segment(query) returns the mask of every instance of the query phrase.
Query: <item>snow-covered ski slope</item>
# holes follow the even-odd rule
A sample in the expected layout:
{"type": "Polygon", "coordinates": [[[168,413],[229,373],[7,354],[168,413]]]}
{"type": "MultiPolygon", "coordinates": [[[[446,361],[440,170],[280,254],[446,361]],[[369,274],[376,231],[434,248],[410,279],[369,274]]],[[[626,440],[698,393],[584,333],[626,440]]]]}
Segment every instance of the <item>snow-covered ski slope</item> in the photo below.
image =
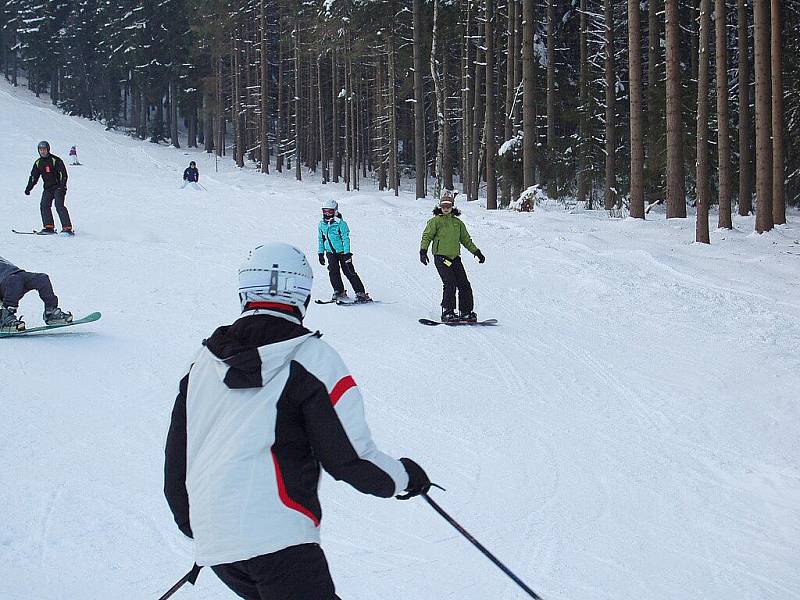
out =
{"type": "MultiPolygon", "coordinates": [[[[346,308],[311,304],[306,321],[343,354],[365,396],[373,435],[389,454],[414,457],[446,491],[431,496],[547,600],[800,599],[800,217],[791,211],[789,224],[763,236],[752,235],[752,219],[736,219],[736,231],[712,233],[712,246],[693,245],[694,220],[612,220],[600,211],[573,215],[555,206],[527,215],[459,205],[474,239],[488,259],[483,266],[465,256],[480,318],[498,318],[498,327],[423,327],[418,317],[437,318],[440,285],[434,267],[418,263],[418,240],[434,202],[376,192],[369,181],[355,194],[333,185],[241,170],[196,150],[175,150],[104,131],[100,124],[61,115],[43,98],[1,84],[0,89],[0,255],[29,270],[50,272],[63,307],[79,316],[99,309],[101,322],[51,334],[0,340],[0,456],[0,597],[4,600],[155,600],[192,566],[191,546],[178,533],[161,493],[163,444],[178,380],[204,336],[237,317],[236,268],[251,247],[267,241],[283,240],[305,249],[315,269],[315,298],[330,294],[326,273],[316,262],[315,230],[322,198],[335,197],[351,227],[355,264],[373,297],[395,303],[346,308]],[[62,158],[76,144],[83,166],[70,168],[68,202],[77,236],[14,236],[9,230],[39,227],[38,187],[29,198],[22,194],[39,139],[47,139],[62,158]],[[180,190],[182,170],[196,159],[206,191],[180,190]]],[[[365,497],[326,476],[322,482],[323,544],[343,600],[500,600],[525,598],[521,591],[419,499],[406,502],[365,497]]],[[[206,569],[195,588],[180,589],[175,600],[234,598],[206,569]]],[[[31,326],[41,322],[41,303],[30,294],[20,308],[31,326]]]]}

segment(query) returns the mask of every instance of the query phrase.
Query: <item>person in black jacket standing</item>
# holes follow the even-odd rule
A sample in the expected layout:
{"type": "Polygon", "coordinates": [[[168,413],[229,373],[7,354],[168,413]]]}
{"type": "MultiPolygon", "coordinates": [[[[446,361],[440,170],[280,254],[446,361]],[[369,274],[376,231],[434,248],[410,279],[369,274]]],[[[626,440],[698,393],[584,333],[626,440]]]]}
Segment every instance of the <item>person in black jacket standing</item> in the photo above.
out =
{"type": "Polygon", "coordinates": [[[56,234],[52,210],[52,205],[54,200],[62,227],[62,233],[73,235],[73,229],[69,213],[65,205],[65,197],[67,189],[68,174],[63,160],[50,153],[50,144],[46,141],[40,141],[37,147],[40,157],[35,161],[24,193],[29,196],[41,176],[44,188],[41,198],[40,207],[43,224],[42,234],[56,234]]]}

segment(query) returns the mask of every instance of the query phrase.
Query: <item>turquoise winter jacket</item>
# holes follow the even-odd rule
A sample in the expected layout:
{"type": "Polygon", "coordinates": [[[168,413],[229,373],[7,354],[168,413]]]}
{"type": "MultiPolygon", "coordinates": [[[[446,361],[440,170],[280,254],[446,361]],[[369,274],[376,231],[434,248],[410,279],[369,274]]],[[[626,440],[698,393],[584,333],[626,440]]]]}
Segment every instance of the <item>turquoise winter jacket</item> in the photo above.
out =
{"type": "Polygon", "coordinates": [[[332,222],[328,223],[323,220],[320,221],[318,228],[318,253],[328,252],[342,254],[351,252],[350,248],[349,229],[345,221],[340,217],[336,217],[332,222]]]}

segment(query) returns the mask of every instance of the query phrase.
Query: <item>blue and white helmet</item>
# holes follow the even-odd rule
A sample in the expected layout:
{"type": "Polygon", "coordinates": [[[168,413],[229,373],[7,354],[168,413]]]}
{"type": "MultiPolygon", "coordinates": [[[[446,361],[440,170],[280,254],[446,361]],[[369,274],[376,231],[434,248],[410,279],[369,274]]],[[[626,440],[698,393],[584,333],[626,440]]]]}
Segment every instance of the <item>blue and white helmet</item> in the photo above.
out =
{"type": "Polygon", "coordinates": [[[293,246],[283,243],[272,243],[259,246],[252,250],[246,260],[239,269],[239,282],[238,289],[241,307],[243,311],[249,302],[271,302],[289,305],[297,308],[303,317],[309,301],[313,282],[313,272],[303,252],[293,246]]]}
{"type": "Polygon", "coordinates": [[[325,199],[322,204],[322,210],[331,210],[338,211],[338,202],[333,199],[325,199]]]}

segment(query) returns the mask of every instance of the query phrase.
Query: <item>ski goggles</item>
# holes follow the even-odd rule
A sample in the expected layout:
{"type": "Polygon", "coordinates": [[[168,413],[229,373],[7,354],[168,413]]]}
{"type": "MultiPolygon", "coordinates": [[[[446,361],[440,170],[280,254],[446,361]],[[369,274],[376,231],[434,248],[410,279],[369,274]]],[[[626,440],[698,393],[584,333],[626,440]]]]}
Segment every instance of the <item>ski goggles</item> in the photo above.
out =
{"type": "Polygon", "coordinates": [[[328,218],[333,218],[335,215],[335,210],[333,209],[322,209],[323,216],[327,217],[328,218]]]}

